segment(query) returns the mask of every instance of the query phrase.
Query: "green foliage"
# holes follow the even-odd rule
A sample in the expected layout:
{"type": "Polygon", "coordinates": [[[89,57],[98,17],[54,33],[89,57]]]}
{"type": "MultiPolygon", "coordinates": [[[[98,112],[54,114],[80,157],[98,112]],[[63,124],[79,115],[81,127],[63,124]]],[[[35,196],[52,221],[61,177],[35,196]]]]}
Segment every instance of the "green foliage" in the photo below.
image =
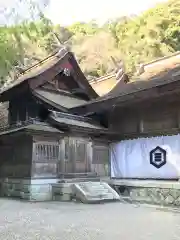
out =
{"type": "Polygon", "coordinates": [[[123,60],[126,67],[126,71],[132,76],[136,70],[136,67],[141,63],[148,62],[156,58],[164,56],[180,50],[180,0],[171,0],[165,3],[159,4],[155,7],[145,12],[139,16],[123,17],[109,21],[100,28],[94,21],[87,23],[78,22],[66,28],[59,25],[53,26],[50,20],[46,19],[41,13],[39,19],[28,22],[23,22],[20,24],[9,27],[5,26],[0,28],[0,76],[3,82],[17,65],[26,65],[26,67],[45,57],[57,48],[59,44],[64,44],[71,48],[75,53],[80,63],[83,70],[87,76],[93,77],[97,77],[113,71],[115,65],[111,60],[111,56],[118,61],[123,60]]]}
{"type": "Polygon", "coordinates": [[[93,22],[88,23],[78,22],[74,24],[69,27],[68,26],[68,30],[74,34],[75,35],[79,34],[86,35],[93,35],[98,32],[99,28],[97,24],[96,23],[92,21],[93,22]]]}

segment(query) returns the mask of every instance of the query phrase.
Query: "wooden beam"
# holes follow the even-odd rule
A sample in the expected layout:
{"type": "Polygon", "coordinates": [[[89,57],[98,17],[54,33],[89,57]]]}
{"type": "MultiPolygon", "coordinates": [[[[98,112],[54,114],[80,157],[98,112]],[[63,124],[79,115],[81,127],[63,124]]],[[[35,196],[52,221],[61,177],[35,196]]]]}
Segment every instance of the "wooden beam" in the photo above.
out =
{"type": "Polygon", "coordinates": [[[165,135],[169,136],[173,135],[178,134],[180,133],[180,128],[173,128],[169,129],[163,129],[163,132],[162,129],[160,130],[145,131],[142,133],[133,133],[123,134],[119,134],[120,140],[127,140],[134,139],[142,137],[142,138],[145,137],[150,138],[148,137],[163,136],[167,136],[165,135]]]}

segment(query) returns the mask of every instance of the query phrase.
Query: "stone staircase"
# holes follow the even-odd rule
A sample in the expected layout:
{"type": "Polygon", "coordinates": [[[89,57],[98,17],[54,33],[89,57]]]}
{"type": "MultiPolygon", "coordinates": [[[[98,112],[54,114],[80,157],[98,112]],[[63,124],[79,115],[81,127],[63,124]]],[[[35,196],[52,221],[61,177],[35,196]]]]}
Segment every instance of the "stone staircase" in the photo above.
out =
{"type": "Polygon", "coordinates": [[[72,185],[72,196],[76,199],[84,203],[92,203],[106,201],[120,200],[120,198],[116,191],[111,188],[107,183],[98,181],[100,182],[86,182],[76,183],[72,185]]]}
{"type": "Polygon", "coordinates": [[[105,201],[111,201],[120,200],[120,197],[116,191],[109,186],[106,182],[96,181],[83,181],[77,182],[78,181],[71,182],[73,181],[70,182],[60,183],[52,185],[52,192],[53,200],[58,201],[69,201],[74,200],[79,201],[83,203],[95,203],[105,201]]]}

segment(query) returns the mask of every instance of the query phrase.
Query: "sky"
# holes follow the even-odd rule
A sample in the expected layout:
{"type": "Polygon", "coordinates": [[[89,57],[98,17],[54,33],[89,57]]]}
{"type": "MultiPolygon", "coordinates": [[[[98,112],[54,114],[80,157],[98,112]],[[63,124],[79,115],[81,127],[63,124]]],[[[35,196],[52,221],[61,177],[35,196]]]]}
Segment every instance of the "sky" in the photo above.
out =
{"type": "Polygon", "coordinates": [[[29,16],[30,10],[28,9],[30,1],[33,1],[39,4],[40,8],[44,12],[46,16],[50,18],[54,24],[69,25],[75,22],[87,22],[92,20],[96,20],[98,24],[102,24],[111,18],[115,18],[127,15],[134,14],[138,14],[145,10],[154,6],[159,2],[168,1],[166,0],[88,0],[90,1],[85,0],[0,0],[0,24],[7,23],[9,18],[11,24],[11,19],[15,19],[10,17],[11,10],[9,9],[15,8],[15,15],[18,11],[18,17],[20,14],[21,18],[25,18],[29,16]],[[44,3],[49,5],[44,9],[44,3]],[[4,6],[6,9],[6,14],[4,14],[4,6]]]}
{"type": "Polygon", "coordinates": [[[49,6],[46,10],[47,16],[56,24],[69,25],[75,22],[82,21],[86,22],[92,20],[96,20],[100,24],[104,23],[110,18],[114,18],[126,15],[133,14],[138,14],[143,11],[148,9],[148,8],[152,7],[156,4],[166,0],[89,0],[91,1],[83,0],[50,0],[49,6]]]}

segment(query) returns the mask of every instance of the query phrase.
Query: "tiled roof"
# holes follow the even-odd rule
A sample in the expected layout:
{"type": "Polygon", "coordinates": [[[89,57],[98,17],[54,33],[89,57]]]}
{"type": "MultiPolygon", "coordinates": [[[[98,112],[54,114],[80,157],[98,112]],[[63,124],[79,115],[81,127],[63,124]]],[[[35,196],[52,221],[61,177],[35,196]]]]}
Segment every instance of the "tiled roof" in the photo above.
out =
{"type": "Polygon", "coordinates": [[[31,120],[28,124],[28,122],[23,124],[19,126],[18,125],[5,128],[3,128],[5,129],[0,131],[0,136],[3,135],[4,135],[20,131],[28,130],[33,131],[35,131],[49,132],[54,133],[63,133],[63,132],[57,129],[46,123],[39,123],[41,122],[37,123],[31,123],[31,120]]]}
{"type": "Polygon", "coordinates": [[[142,64],[139,70],[139,74],[135,77],[134,76],[134,80],[138,79],[141,80],[151,80],[151,78],[153,78],[161,74],[165,74],[169,71],[179,66],[180,66],[180,52],[177,52],[173,54],[172,55],[160,58],[145,64],[142,64]]]}
{"type": "Polygon", "coordinates": [[[48,124],[31,124],[27,126],[26,125],[25,129],[35,131],[51,132],[54,133],[63,133],[63,131],[57,130],[59,129],[53,127],[48,124]]]}
{"type": "MultiPolygon", "coordinates": [[[[94,100],[90,101],[86,104],[84,104],[85,107],[85,105],[89,105],[115,98],[122,98],[127,95],[129,95],[142,91],[160,86],[166,85],[173,82],[178,81],[180,81],[180,66],[170,70],[165,73],[162,73],[148,81],[139,80],[125,84],[122,85],[120,81],[109,93],[104,96],[98,98],[94,100]]],[[[80,107],[83,107],[83,104],[82,106],[78,106],[80,107]]]]}
{"type": "Polygon", "coordinates": [[[30,80],[34,80],[35,82],[31,85],[33,89],[41,85],[46,82],[50,81],[60,72],[64,69],[68,68],[72,70],[72,74],[75,81],[77,81],[80,89],[85,90],[85,88],[89,98],[93,99],[99,96],[98,95],[91,86],[87,80],[76,60],[73,53],[68,51],[64,48],[60,49],[60,50],[49,57],[40,62],[34,66],[26,70],[24,74],[20,76],[17,80],[15,80],[7,86],[1,89],[0,94],[1,101],[6,101],[9,97],[7,94],[8,91],[22,83],[26,82],[28,79],[27,83],[30,84],[30,80]]]}
{"type": "Polygon", "coordinates": [[[74,115],[68,114],[57,112],[52,112],[49,118],[58,124],[63,125],[67,125],[71,127],[74,126],[74,127],[90,129],[99,130],[106,130],[106,129],[96,123],[95,123],[84,117],[82,117],[74,115]]]}
{"type": "Polygon", "coordinates": [[[87,101],[80,99],[72,95],[62,91],[51,91],[45,90],[41,88],[38,88],[33,91],[33,93],[34,95],[39,98],[43,101],[47,103],[52,104],[52,106],[56,107],[61,106],[64,108],[70,109],[71,108],[76,107],[80,105],[85,104],[87,101]]]}

